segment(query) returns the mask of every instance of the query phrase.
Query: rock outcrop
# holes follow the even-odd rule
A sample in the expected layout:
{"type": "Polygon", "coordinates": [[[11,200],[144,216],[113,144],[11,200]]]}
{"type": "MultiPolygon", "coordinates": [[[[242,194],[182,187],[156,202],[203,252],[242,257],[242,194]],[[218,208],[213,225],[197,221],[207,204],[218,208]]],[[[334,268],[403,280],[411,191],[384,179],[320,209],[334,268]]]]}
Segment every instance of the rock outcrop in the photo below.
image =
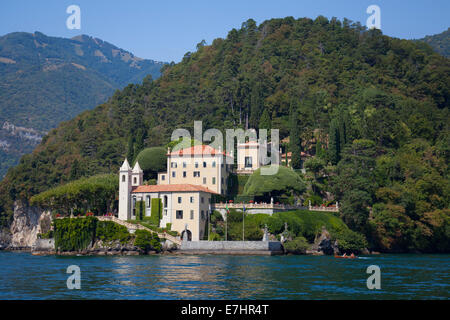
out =
{"type": "Polygon", "coordinates": [[[13,249],[31,249],[37,238],[38,233],[47,232],[51,226],[51,216],[49,212],[43,212],[42,210],[35,207],[30,207],[17,201],[14,205],[14,210],[13,221],[10,228],[11,238],[8,248],[13,249]],[[41,223],[42,225],[43,229],[41,232],[41,223]]]}
{"type": "Polygon", "coordinates": [[[323,254],[328,255],[339,254],[339,251],[337,241],[333,241],[331,236],[329,232],[327,231],[325,227],[322,227],[322,231],[321,231],[320,235],[316,236],[314,243],[311,247],[307,252],[307,254],[319,255],[323,254]]]}

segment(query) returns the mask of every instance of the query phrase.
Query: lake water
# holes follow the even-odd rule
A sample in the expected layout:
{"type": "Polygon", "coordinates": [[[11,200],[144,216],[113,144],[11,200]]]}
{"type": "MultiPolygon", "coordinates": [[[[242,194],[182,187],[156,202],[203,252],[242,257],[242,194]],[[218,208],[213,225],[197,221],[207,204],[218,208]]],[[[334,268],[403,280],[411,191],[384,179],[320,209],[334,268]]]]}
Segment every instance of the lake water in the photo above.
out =
{"type": "Polygon", "coordinates": [[[450,255],[380,255],[363,257],[359,259],[337,259],[327,256],[224,256],[206,255],[199,256],[179,255],[141,256],[113,256],[109,257],[97,256],[34,256],[28,253],[6,252],[0,251],[0,299],[450,299],[450,255]],[[365,271],[369,265],[378,265],[381,270],[381,290],[369,290],[365,284],[369,275],[365,271]],[[66,280],[71,275],[66,272],[68,265],[78,265],[81,270],[81,290],[67,290],[66,280]]]}

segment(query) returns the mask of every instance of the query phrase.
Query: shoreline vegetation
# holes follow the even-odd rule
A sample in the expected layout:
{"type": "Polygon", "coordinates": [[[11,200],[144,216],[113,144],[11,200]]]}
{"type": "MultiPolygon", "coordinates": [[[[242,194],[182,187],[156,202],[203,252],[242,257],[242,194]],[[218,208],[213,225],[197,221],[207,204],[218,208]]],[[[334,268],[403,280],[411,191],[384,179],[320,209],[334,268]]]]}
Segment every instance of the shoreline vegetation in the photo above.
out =
{"type": "MultiPolygon", "coordinates": [[[[137,229],[132,233],[124,226],[112,221],[101,221],[96,217],[89,215],[81,217],[63,217],[54,219],[51,228],[45,233],[40,233],[33,247],[28,250],[35,255],[133,255],[156,254],[214,254],[257,255],[292,254],[321,255],[333,255],[345,253],[366,254],[372,253],[367,249],[367,243],[364,238],[348,229],[342,220],[330,213],[324,212],[310,212],[303,209],[291,212],[281,212],[270,215],[266,214],[244,214],[245,222],[244,234],[246,243],[263,241],[263,227],[268,229],[267,241],[281,243],[282,251],[260,250],[255,249],[235,250],[220,250],[216,249],[203,251],[184,251],[175,245],[161,240],[157,234],[159,228],[150,231],[137,229]]],[[[227,216],[227,241],[236,243],[242,241],[242,213],[232,209],[227,216]]],[[[214,211],[211,217],[209,236],[209,241],[224,241],[224,221],[222,216],[218,211],[214,211]]],[[[148,220],[133,222],[139,224],[150,226],[148,220]]],[[[207,234],[203,241],[207,240],[207,234]]]]}

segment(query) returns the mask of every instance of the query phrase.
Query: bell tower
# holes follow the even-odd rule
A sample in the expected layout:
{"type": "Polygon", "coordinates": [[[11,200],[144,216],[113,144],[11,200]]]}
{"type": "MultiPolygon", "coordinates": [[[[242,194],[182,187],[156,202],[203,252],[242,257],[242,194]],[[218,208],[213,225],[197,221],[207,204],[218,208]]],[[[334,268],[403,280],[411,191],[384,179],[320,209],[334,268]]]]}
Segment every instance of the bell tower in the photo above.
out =
{"type": "Polygon", "coordinates": [[[118,218],[121,220],[127,220],[131,219],[131,205],[132,175],[132,170],[126,158],[120,169],[119,182],[119,209],[118,218]]]}
{"type": "Polygon", "coordinates": [[[143,171],[140,167],[139,163],[136,160],[136,163],[132,171],[131,178],[132,178],[132,182],[131,183],[132,187],[139,186],[143,184],[143,171]]]}

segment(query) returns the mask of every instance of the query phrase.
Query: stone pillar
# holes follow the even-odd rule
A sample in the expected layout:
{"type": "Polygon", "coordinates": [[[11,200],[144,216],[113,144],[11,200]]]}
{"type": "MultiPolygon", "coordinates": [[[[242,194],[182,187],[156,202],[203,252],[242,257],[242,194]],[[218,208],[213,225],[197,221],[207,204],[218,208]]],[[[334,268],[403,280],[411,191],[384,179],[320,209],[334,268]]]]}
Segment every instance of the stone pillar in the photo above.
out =
{"type": "Polygon", "coordinates": [[[268,236],[268,232],[267,225],[265,225],[263,239],[262,241],[266,241],[265,242],[269,241],[268,236]]]}

